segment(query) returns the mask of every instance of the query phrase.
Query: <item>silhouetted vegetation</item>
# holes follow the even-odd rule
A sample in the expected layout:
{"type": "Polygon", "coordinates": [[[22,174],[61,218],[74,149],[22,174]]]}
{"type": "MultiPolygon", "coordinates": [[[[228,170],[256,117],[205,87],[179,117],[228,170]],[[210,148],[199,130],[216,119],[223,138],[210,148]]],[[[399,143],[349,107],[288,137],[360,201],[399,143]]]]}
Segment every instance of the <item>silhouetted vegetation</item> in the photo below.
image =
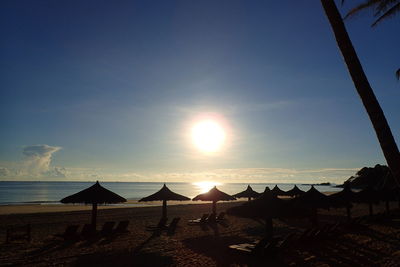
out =
{"type": "Polygon", "coordinates": [[[364,188],[368,187],[381,188],[386,187],[391,188],[395,186],[395,181],[388,167],[384,165],[377,164],[375,167],[364,167],[357,172],[355,176],[352,176],[345,181],[343,185],[348,185],[352,188],[364,188]]]}

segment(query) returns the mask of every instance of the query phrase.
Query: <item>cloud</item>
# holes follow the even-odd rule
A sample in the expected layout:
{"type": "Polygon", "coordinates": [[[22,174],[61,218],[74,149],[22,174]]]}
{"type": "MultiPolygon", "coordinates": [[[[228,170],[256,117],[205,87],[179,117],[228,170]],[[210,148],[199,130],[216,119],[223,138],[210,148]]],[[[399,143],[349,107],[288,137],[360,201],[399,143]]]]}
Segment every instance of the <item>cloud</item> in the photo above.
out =
{"type": "Polygon", "coordinates": [[[4,167],[0,167],[0,177],[8,177],[6,176],[10,175],[10,171],[6,168],[4,167]]]}
{"type": "Polygon", "coordinates": [[[43,173],[44,176],[56,178],[65,178],[67,177],[66,172],[67,174],[67,170],[63,167],[55,167],[43,173]]]}
{"type": "Polygon", "coordinates": [[[50,166],[53,154],[61,149],[61,147],[54,146],[50,146],[45,144],[41,145],[33,145],[24,147],[23,154],[25,158],[23,162],[23,172],[30,176],[46,176],[61,177],[65,177],[65,170],[59,168],[55,168],[51,169],[50,166]]]}
{"type": "Polygon", "coordinates": [[[296,169],[274,168],[235,168],[233,169],[217,169],[200,172],[173,172],[161,173],[149,175],[153,179],[159,181],[202,181],[207,180],[219,182],[255,183],[307,183],[326,182],[341,183],[359,170],[359,168],[336,168],[314,169],[296,169]]]}

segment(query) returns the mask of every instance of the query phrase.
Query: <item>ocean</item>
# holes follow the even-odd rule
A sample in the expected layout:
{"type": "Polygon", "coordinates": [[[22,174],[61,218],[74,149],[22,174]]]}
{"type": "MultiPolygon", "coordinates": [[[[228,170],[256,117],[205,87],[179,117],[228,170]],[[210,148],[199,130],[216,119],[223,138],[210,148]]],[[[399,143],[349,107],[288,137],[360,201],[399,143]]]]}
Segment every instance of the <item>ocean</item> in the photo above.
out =
{"type": "MultiPolygon", "coordinates": [[[[94,184],[93,182],[44,182],[36,181],[34,182],[0,181],[0,205],[33,204],[47,204],[45,203],[59,204],[61,199],[67,196],[78,192],[94,184]]],[[[102,186],[124,197],[129,200],[138,200],[143,197],[150,195],[161,189],[164,183],[154,182],[101,182],[102,186]]],[[[208,191],[213,185],[206,183],[167,183],[167,186],[173,191],[191,198],[201,193],[208,191]]],[[[229,194],[234,194],[242,191],[247,188],[248,183],[226,183],[217,185],[218,189],[229,194]]],[[[253,189],[258,192],[263,192],[267,185],[271,190],[276,184],[264,183],[250,184],[253,189]]],[[[331,186],[315,186],[320,192],[330,192],[339,191],[342,189],[331,186]]],[[[285,191],[290,190],[295,184],[278,184],[279,188],[285,191]]],[[[298,187],[303,190],[308,190],[311,185],[302,185],[298,184],[298,187]]],[[[134,204],[136,206],[141,204],[134,204]]]]}

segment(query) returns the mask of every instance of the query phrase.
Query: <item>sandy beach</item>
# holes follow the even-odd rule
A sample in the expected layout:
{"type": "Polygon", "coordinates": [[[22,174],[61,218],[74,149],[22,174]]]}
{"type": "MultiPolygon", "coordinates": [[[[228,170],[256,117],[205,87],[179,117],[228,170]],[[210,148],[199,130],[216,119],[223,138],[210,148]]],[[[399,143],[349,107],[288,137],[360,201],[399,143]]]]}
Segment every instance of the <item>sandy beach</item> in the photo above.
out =
{"type": "MultiPolygon", "coordinates": [[[[64,210],[55,210],[52,205],[10,206],[2,210],[0,217],[0,237],[1,241],[0,258],[0,266],[176,266],[293,266],[297,265],[318,266],[397,266],[400,256],[400,220],[397,203],[391,203],[392,211],[390,216],[381,216],[376,219],[369,219],[367,215],[368,210],[366,205],[354,205],[353,210],[354,217],[365,216],[365,220],[355,226],[341,229],[332,237],[307,243],[293,244],[280,256],[257,257],[228,250],[229,245],[260,239],[264,233],[264,225],[258,221],[230,216],[222,224],[188,225],[187,221],[201,216],[201,214],[210,212],[210,203],[168,206],[168,218],[180,217],[181,221],[174,232],[163,231],[159,232],[146,231],[146,226],[156,223],[160,217],[162,207],[122,208],[113,208],[101,209],[98,214],[98,229],[106,221],[130,220],[129,233],[67,243],[53,234],[62,233],[69,224],[82,224],[90,222],[90,211],[88,206],[61,206],[64,210]],[[6,237],[6,229],[11,226],[25,225],[31,223],[32,235],[32,242],[22,241],[4,242],[6,237]],[[33,213],[26,213],[29,209],[33,213]]],[[[299,233],[310,226],[308,219],[286,221],[274,220],[274,234],[279,237],[292,232],[299,233]]],[[[320,217],[321,224],[346,220],[344,209],[332,209],[328,211],[321,210],[320,217]]],[[[218,211],[223,211],[232,206],[241,204],[239,201],[230,203],[218,203],[218,211]]],[[[376,212],[384,212],[384,204],[374,207],[376,212]]]]}

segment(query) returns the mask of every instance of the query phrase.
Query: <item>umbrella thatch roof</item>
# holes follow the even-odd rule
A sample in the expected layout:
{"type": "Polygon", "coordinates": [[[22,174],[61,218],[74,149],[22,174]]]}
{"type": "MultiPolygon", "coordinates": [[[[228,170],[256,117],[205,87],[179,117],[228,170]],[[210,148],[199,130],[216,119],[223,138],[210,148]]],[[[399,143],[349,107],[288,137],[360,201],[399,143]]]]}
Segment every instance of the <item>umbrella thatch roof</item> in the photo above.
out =
{"type": "Polygon", "coordinates": [[[212,202],[220,201],[224,201],[235,200],[236,198],[217,189],[215,185],[212,189],[205,193],[198,195],[191,200],[195,201],[199,200],[204,201],[214,201],[212,202]]]}
{"type": "Polygon", "coordinates": [[[96,204],[106,204],[126,202],[126,199],[111,191],[101,186],[98,181],[94,185],[77,193],[64,198],[61,201],[61,203],[75,203],[96,204]]]}
{"type": "Polygon", "coordinates": [[[336,207],[340,207],[347,206],[350,204],[348,203],[354,202],[356,194],[351,190],[350,185],[349,187],[348,185],[344,187],[342,191],[332,194],[328,196],[331,206],[336,207]]]}
{"type": "Polygon", "coordinates": [[[286,194],[288,196],[299,196],[305,193],[305,192],[298,188],[297,185],[294,185],[294,187],[292,189],[287,191],[286,194]]]}
{"type": "Polygon", "coordinates": [[[281,190],[276,184],[273,189],[271,191],[274,195],[279,196],[279,195],[283,196],[287,195],[285,191],[281,190]]]}
{"type": "Polygon", "coordinates": [[[261,195],[261,193],[259,193],[253,190],[249,184],[246,190],[241,192],[234,195],[233,196],[237,198],[255,198],[261,195]]]}
{"type": "Polygon", "coordinates": [[[284,215],[287,210],[288,205],[289,205],[288,201],[281,199],[277,198],[277,196],[267,187],[263,194],[256,199],[247,202],[242,204],[243,205],[233,207],[228,209],[227,213],[235,216],[247,218],[259,218],[263,219],[268,218],[274,218],[279,217],[284,215]]]}
{"type": "Polygon", "coordinates": [[[324,194],[320,192],[312,186],[309,190],[300,196],[292,200],[295,203],[306,208],[328,208],[329,204],[328,197],[324,194]]]}
{"type": "Polygon", "coordinates": [[[187,197],[173,192],[164,184],[164,186],[157,192],[149,196],[143,198],[138,201],[140,202],[145,201],[156,201],[173,200],[182,201],[186,200],[190,200],[191,199],[187,197]]]}

